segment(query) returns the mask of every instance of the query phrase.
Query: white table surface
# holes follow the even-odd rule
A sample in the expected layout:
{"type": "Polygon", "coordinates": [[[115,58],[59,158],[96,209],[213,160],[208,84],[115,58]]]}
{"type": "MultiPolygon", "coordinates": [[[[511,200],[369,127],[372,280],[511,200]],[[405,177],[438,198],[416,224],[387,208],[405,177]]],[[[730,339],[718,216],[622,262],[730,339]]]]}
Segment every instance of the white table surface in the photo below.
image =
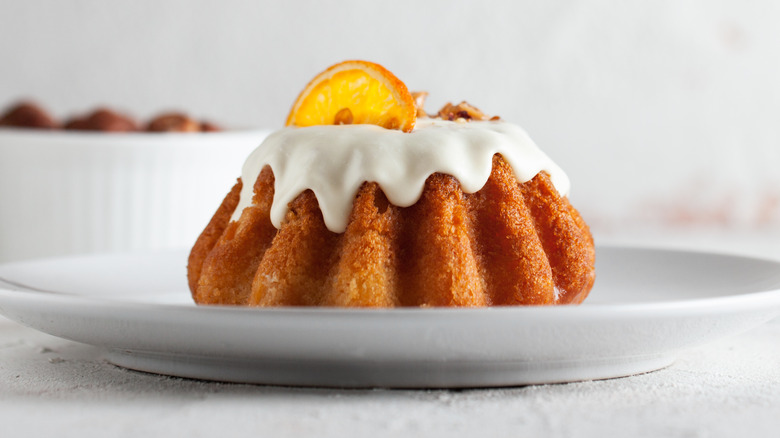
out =
{"type": "MultiPolygon", "coordinates": [[[[173,436],[369,436],[506,436],[599,437],[608,436],[689,437],[776,436],[780,426],[780,317],[743,334],[684,351],[675,364],[661,371],[619,379],[486,390],[342,390],[275,387],[205,382],[147,374],[122,369],[106,362],[95,348],[46,335],[0,318],[0,436],[73,436],[88,437],[160,435],[173,436]]],[[[780,259],[780,235],[771,233],[684,233],[605,236],[601,241],[696,248],[780,259]]]]}

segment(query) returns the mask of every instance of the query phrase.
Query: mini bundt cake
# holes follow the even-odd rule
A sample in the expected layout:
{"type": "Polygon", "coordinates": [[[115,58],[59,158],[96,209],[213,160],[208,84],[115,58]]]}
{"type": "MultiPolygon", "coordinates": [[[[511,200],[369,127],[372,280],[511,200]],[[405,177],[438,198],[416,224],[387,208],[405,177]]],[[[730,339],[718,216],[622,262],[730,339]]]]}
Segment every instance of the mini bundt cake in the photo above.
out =
{"type": "Polygon", "coordinates": [[[188,263],[189,287],[197,304],[265,306],[328,306],[355,307],[527,305],[581,303],[594,284],[594,244],[587,225],[567,200],[569,181],[565,174],[538,148],[521,128],[506,122],[475,117],[471,107],[459,106],[455,117],[419,118],[410,133],[366,124],[297,127],[293,125],[273,133],[250,155],[238,180],[192,248],[188,263]]]}

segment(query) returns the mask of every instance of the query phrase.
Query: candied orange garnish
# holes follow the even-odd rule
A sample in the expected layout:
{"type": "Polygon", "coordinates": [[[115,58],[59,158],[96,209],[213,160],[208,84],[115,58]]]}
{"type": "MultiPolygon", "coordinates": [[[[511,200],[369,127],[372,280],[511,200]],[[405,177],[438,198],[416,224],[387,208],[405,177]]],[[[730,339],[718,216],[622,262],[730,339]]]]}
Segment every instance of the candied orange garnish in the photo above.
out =
{"type": "Polygon", "coordinates": [[[292,125],[302,127],[317,125],[346,124],[374,124],[385,128],[411,132],[416,122],[416,108],[415,101],[405,84],[381,65],[365,61],[352,60],[339,63],[329,68],[312,79],[298,97],[287,119],[286,125],[292,125]]]}

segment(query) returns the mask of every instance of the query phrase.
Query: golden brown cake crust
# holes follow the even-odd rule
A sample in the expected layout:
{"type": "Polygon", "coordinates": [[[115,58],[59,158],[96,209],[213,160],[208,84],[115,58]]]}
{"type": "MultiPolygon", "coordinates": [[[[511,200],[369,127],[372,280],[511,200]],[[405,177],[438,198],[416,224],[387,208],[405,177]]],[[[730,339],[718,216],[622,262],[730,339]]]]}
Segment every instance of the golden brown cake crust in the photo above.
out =
{"type": "Polygon", "coordinates": [[[244,210],[237,222],[228,223],[237,204],[241,181],[232,189],[193,248],[188,266],[190,288],[196,303],[262,306],[325,306],[358,307],[520,305],[581,303],[595,281],[593,240],[588,227],[566,197],[560,196],[544,171],[526,183],[518,183],[508,163],[499,155],[494,155],[492,174],[480,192],[465,194],[454,177],[435,173],[428,178],[419,202],[405,209],[391,204],[376,183],[364,183],[357,194],[346,231],[337,235],[325,227],[316,197],[310,190],[300,194],[292,203],[281,229],[275,229],[268,218],[273,195],[273,173],[267,166],[255,182],[254,205],[244,210]]]}
{"type": "Polygon", "coordinates": [[[242,183],[240,178],[225,198],[215,214],[197,240],[192,249],[188,259],[188,284],[194,298],[198,301],[198,297],[195,297],[195,293],[201,273],[202,266],[204,261],[213,248],[217,241],[223,234],[228,224],[231,215],[238,204],[242,183]]]}

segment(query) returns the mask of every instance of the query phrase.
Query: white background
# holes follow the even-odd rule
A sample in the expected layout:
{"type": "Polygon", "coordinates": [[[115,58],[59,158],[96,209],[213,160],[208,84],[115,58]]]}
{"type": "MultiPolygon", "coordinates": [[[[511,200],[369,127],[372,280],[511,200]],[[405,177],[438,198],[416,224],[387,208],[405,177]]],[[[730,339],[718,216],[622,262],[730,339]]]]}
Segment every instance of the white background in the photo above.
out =
{"type": "Polygon", "coordinates": [[[231,127],[280,128],[296,95],[311,77],[333,63],[353,57],[383,63],[412,89],[430,91],[428,110],[434,110],[447,101],[467,100],[487,112],[524,126],[540,146],[568,172],[573,182],[572,198],[598,236],[644,226],[690,229],[746,230],[775,234],[780,227],[780,55],[780,2],[769,1],[479,1],[287,1],[22,1],[0,0],[0,107],[24,97],[35,98],[59,117],[85,112],[99,105],[108,105],[143,119],[166,109],[183,109],[231,127]]]}

